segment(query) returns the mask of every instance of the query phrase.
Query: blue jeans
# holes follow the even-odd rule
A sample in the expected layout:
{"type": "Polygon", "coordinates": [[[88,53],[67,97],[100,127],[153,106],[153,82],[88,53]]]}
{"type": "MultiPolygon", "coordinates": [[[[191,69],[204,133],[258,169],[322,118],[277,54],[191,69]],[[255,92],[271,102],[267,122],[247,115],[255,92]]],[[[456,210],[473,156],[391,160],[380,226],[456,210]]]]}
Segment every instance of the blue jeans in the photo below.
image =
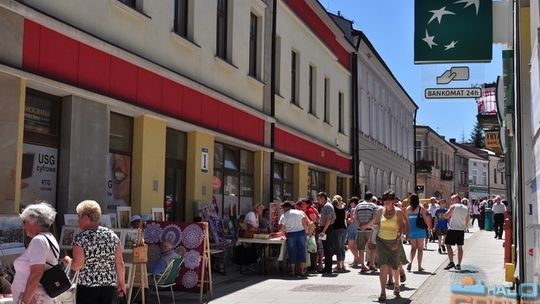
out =
{"type": "Polygon", "coordinates": [[[286,240],[288,256],[288,263],[293,264],[304,263],[306,255],[306,237],[305,230],[301,230],[301,231],[286,233],[286,240]]]}

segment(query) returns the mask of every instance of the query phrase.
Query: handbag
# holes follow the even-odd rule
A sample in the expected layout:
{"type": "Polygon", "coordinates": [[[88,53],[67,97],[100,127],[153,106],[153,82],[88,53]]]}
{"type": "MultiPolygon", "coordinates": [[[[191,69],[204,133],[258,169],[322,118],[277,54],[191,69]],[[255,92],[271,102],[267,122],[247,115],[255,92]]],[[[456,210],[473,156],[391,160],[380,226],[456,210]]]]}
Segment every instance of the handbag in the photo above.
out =
{"type": "MultiPolygon", "coordinates": [[[[63,304],[75,304],[76,302],[76,291],[78,280],[79,275],[79,271],[76,271],[71,279],[70,278],[71,285],[70,289],[69,289],[60,295],[59,294],[58,300],[63,304]]],[[[71,270],[71,261],[70,261],[65,270],[66,275],[69,277],[71,270]]]]}
{"type": "Polygon", "coordinates": [[[416,220],[416,227],[422,229],[427,229],[428,227],[423,218],[421,214],[421,207],[419,207],[418,214],[416,220]]]}
{"type": "Polygon", "coordinates": [[[316,253],[317,251],[317,246],[315,236],[307,236],[306,239],[307,251],[310,253],[316,253]]]}
{"type": "MultiPolygon", "coordinates": [[[[45,263],[51,266],[53,266],[44,272],[40,280],[40,283],[45,291],[49,297],[54,298],[58,296],[71,288],[72,284],[68,277],[62,268],[62,265],[60,264],[53,265],[47,262],[45,263]]],[[[44,235],[48,242],[53,252],[56,259],[60,258],[59,257],[59,250],[52,243],[47,236],[44,235]]]]}

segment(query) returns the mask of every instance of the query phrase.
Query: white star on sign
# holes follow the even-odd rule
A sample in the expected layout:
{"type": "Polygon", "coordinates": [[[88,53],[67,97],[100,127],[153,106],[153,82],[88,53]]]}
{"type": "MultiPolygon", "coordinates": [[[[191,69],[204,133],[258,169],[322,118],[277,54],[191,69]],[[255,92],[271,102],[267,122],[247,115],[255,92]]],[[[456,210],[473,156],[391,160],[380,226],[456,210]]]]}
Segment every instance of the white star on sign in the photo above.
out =
{"type": "Polygon", "coordinates": [[[437,45],[434,41],[434,37],[436,36],[429,36],[427,29],[426,30],[426,37],[422,39],[422,40],[426,42],[430,48],[431,49],[433,45],[437,46],[437,45]]]}
{"type": "Polygon", "coordinates": [[[454,4],[459,3],[466,3],[464,7],[465,8],[469,6],[474,4],[476,11],[476,15],[478,15],[479,7],[479,0],[457,0],[459,1],[455,1],[454,4]]]}
{"type": "Polygon", "coordinates": [[[431,10],[428,12],[434,13],[428,22],[428,24],[436,18],[440,25],[442,18],[442,16],[448,14],[456,15],[455,14],[455,13],[446,10],[446,7],[442,7],[441,9],[435,10],[431,10]]]}
{"type": "Polygon", "coordinates": [[[445,51],[451,49],[451,48],[455,48],[455,45],[460,41],[453,41],[449,44],[444,46],[445,47],[445,51]]]}

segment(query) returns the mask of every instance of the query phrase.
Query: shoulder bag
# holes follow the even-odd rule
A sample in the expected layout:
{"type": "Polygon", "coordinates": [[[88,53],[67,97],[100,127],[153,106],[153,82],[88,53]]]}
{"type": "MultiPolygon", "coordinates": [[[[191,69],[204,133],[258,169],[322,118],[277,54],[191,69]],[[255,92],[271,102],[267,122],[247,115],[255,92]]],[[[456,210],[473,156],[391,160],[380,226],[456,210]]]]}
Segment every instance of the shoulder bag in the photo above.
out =
{"type": "MultiPolygon", "coordinates": [[[[62,265],[60,264],[53,265],[47,262],[45,263],[51,266],[53,266],[44,272],[40,280],[40,283],[45,291],[49,297],[54,298],[58,296],[66,291],[72,287],[72,284],[68,277],[62,268],[62,265]]],[[[57,249],[45,234],[44,236],[47,240],[56,259],[60,258],[59,257],[59,249],[57,249]]]]}
{"type": "Polygon", "coordinates": [[[416,227],[422,229],[427,229],[428,227],[424,220],[422,215],[421,212],[421,207],[419,206],[418,214],[416,220],[416,227]]]}

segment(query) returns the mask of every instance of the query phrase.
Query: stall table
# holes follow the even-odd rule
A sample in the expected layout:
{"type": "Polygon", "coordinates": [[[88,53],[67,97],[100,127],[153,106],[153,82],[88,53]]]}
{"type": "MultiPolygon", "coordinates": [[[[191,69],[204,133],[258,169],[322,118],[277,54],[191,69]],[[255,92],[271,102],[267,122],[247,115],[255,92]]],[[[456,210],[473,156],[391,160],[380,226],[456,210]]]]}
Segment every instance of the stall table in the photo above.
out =
{"type": "Polygon", "coordinates": [[[278,256],[278,261],[281,275],[283,275],[283,261],[285,256],[286,246],[286,239],[280,237],[276,238],[263,239],[253,238],[237,238],[237,245],[242,244],[257,244],[264,245],[265,248],[262,250],[260,262],[260,268],[265,275],[267,273],[266,266],[266,252],[268,248],[272,245],[280,245],[280,252],[278,256]]]}

